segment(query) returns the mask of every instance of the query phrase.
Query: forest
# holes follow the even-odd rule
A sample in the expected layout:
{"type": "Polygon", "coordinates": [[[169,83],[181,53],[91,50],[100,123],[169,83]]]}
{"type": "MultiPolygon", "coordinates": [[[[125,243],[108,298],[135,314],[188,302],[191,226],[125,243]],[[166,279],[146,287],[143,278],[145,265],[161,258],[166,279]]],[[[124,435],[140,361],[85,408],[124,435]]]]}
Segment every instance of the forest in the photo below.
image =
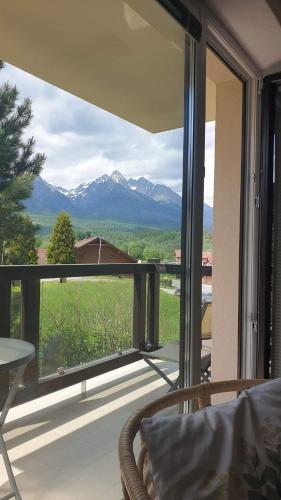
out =
{"type": "MultiPolygon", "coordinates": [[[[175,249],[181,248],[181,235],[180,231],[166,231],[126,223],[120,223],[108,220],[100,220],[71,218],[74,230],[76,241],[91,236],[100,236],[132,256],[138,259],[145,260],[152,257],[167,261],[173,261],[175,258],[175,249]]],[[[37,239],[37,246],[47,248],[56,218],[51,215],[30,215],[34,223],[39,224],[39,233],[37,239]]],[[[212,250],[212,234],[204,230],[203,237],[203,250],[212,250]]]]}

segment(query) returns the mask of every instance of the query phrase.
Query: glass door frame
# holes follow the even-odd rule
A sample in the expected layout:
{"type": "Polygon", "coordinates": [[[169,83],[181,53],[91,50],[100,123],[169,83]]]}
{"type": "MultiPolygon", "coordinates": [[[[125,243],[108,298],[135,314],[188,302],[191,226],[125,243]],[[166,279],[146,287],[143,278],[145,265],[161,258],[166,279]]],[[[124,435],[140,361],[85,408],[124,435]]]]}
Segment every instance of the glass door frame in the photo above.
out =
{"type": "Polygon", "coordinates": [[[258,311],[259,315],[258,330],[258,376],[262,378],[269,378],[270,374],[270,344],[271,336],[270,332],[271,324],[271,309],[272,305],[271,294],[272,258],[272,247],[273,243],[272,238],[273,214],[273,179],[274,157],[274,135],[275,113],[275,100],[277,88],[281,86],[281,73],[277,73],[264,78],[263,82],[262,97],[262,107],[261,120],[263,125],[261,137],[261,166],[260,183],[261,187],[260,194],[260,224],[259,243],[258,294],[258,311]]]}
{"type": "Polygon", "coordinates": [[[186,33],[185,54],[184,89],[184,124],[182,210],[181,235],[181,282],[180,315],[179,371],[179,387],[187,387],[200,382],[200,363],[201,349],[200,336],[193,334],[201,330],[201,250],[198,254],[198,248],[202,248],[203,218],[204,161],[205,129],[205,96],[206,48],[205,31],[200,20],[185,6],[186,2],[179,0],[157,0],[183,27],[186,33]]]}
{"type": "Polygon", "coordinates": [[[240,236],[240,260],[239,279],[240,283],[239,312],[239,357],[237,371],[237,378],[253,378],[257,376],[257,353],[258,349],[257,324],[258,319],[257,310],[257,297],[258,283],[257,279],[258,261],[259,208],[257,203],[259,195],[260,185],[259,179],[260,173],[260,107],[261,103],[260,80],[260,71],[224,27],[207,10],[206,14],[207,32],[207,44],[243,83],[243,113],[241,169],[242,168],[241,185],[240,236]]]}
{"type": "Polygon", "coordinates": [[[190,4],[189,0],[158,0],[182,25],[186,31],[184,123],[183,180],[182,217],[182,235],[180,333],[180,388],[200,383],[201,341],[199,333],[201,329],[201,294],[202,264],[201,260],[203,228],[205,123],[206,52],[208,46],[217,54],[244,83],[243,142],[241,165],[243,172],[243,185],[241,191],[241,236],[240,257],[239,338],[239,361],[237,369],[237,377],[256,377],[258,364],[257,309],[258,228],[259,220],[256,203],[259,190],[259,160],[260,93],[259,89],[260,75],[257,68],[227,31],[201,3],[196,4],[196,17],[192,14],[194,3],[190,4]]]}
{"type": "Polygon", "coordinates": [[[202,263],[203,214],[204,192],[204,180],[205,170],[204,166],[205,134],[205,92],[206,70],[206,45],[205,30],[203,29],[200,41],[196,43],[191,37],[187,40],[185,86],[186,93],[185,98],[184,156],[183,169],[182,227],[182,288],[181,297],[181,339],[182,347],[180,351],[180,386],[186,387],[200,383],[201,343],[201,295],[202,263]]]}
{"type": "Polygon", "coordinates": [[[222,25],[203,7],[200,12],[202,23],[202,36],[197,48],[197,58],[195,62],[195,84],[196,90],[194,102],[195,109],[193,147],[193,159],[186,166],[193,180],[189,186],[191,191],[187,195],[187,222],[189,226],[190,241],[186,243],[185,273],[190,273],[186,278],[186,286],[182,299],[185,303],[187,320],[185,327],[185,343],[184,386],[200,383],[200,351],[201,345],[199,332],[201,331],[201,261],[203,222],[204,180],[205,120],[206,51],[209,46],[243,83],[243,122],[242,126],[241,183],[239,291],[238,343],[239,355],[237,370],[237,378],[252,378],[257,376],[257,356],[258,348],[257,325],[257,289],[258,247],[259,215],[257,201],[260,187],[259,182],[260,165],[259,161],[260,145],[259,139],[260,129],[260,72],[222,25]]]}

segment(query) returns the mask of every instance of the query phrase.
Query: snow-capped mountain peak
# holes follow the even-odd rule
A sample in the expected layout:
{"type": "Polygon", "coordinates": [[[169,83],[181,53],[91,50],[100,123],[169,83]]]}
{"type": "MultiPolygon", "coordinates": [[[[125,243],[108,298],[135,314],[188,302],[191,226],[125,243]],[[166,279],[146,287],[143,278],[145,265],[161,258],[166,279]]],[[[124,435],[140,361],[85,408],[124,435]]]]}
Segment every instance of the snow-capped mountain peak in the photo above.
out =
{"type": "Polygon", "coordinates": [[[96,179],[96,181],[93,181],[97,184],[102,184],[108,181],[109,181],[110,177],[106,174],[104,174],[104,175],[96,179]]]}
{"type": "Polygon", "coordinates": [[[67,194],[65,195],[68,196],[68,197],[73,199],[75,198],[84,197],[87,189],[91,183],[82,183],[76,188],[69,190],[67,194]]]}
{"type": "Polygon", "coordinates": [[[138,180],[130,178],[128,181],[128,184],[130,188],[130,189],[135,190],[144,194],[151,197],[152,191],[153,193],[154,184],[153,184],[149,181],[143,177],[140,177],[138,180]]]}
{"type": "Polygon", "coordinates": [[[130,178],[128,181],[118,170],[112,172],[111,176],[105,174],[90,182],[80,184],[78,187],[71,189],[67,189],[60,186],[55,186],[49,185],[51,190],[55,190],[72,200],[76,200],[83,199],[94,194],[99,187],[103,185],[106,186],[111,184],[116,185],[116,184],[124,187],[134,192],[139,193],[161,203],[169,203],[174,205],[181,206],[181,197],[168,187],[161,184],[154,184],[144,177],[141,177],[137,179],[130,178]]]}
{"type": "Polygon", "coordinates": [[[68,196],[69,190],[60,186],[54,186],[56,185],[52,186],[55,187],[53,188],[66,196],[68,196]]]}
{"type": "Polygon", "coordinates": [[[116,183],[119,184],[127,186],[127,184],[128,184],[126,179],[119,171],[115,170],[111,175],[111,180],[116,183]]]}
{"type": "MultiPolygon", "coordinates": [[[[84,183],[73,189],[67,189],[49,184],[40,177],[35,180],[32,197],[24,202],[29,213],[41,214],[57,214],[62,210],[67,211],[71,216],[106,220],[106,219],[156,227],[179,227],[181,214],[181,197],[165,185],[152,183],[143,177],[127,181],[125,177],[118,171],[114,171],[111,176],[105,174],[91,182],[84,183]]],[[[211,227],[212,221],[212,209],[208,206],[208,221],[205,228],[211,227]]]]}

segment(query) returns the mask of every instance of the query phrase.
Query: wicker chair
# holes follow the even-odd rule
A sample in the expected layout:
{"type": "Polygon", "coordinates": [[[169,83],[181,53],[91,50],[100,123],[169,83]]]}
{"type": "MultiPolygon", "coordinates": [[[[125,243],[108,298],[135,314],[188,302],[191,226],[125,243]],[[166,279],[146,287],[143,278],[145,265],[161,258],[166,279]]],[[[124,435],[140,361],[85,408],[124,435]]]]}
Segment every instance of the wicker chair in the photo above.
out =
{"type": "Polygon", "coordinates": [[[262,383],[266,380],[237,380],[216,382],[198,385],[187,389],[183,389],[171,392],[151,403],[142,409],[133,414],[126,422],[121,432],[119,440],[119,456],[123,494],[125,500],[157,500],[157,495],[150,472],[148,455],[146,447],[142,444],[137,463],[136,462],[133,447],[134,440],[140,428],[141,420],[145,417],[150,417],[156,413],[164,409],[174,405],[179,405],[188,400],[197,400],[199,409],[211,405],[211,395],[220,393],[235,392],[239,392],[243,390],[262,383]]]}

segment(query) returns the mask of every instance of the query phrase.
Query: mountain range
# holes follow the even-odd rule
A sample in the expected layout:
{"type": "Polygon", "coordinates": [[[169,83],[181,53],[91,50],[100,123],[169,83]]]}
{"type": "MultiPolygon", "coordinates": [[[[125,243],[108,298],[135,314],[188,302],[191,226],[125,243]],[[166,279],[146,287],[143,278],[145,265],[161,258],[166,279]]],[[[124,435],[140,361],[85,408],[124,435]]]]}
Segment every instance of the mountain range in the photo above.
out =
{"type": "MultiPolygon", "coordinates": [[[[106,174],[89,183],[80,184],[77,188],[69,190],[62,187],[49,184],[39,176],[34,181],[32,197],[25,201],[25,209],[32,214],[58,214],[62,209],[72,216],[83,218],[108,219],[120,222],[133,223],[166,229],[176,229],[180,228],[181,212],[181,197],[169,187],[161,184],[154,184],[143,177],[127,180],[119,171],[114,171],[111,176],[106,174]]],[[[212,226],[213,209],[205,203],[204,208],[204,229],[210,230],[212,226]]]]}

